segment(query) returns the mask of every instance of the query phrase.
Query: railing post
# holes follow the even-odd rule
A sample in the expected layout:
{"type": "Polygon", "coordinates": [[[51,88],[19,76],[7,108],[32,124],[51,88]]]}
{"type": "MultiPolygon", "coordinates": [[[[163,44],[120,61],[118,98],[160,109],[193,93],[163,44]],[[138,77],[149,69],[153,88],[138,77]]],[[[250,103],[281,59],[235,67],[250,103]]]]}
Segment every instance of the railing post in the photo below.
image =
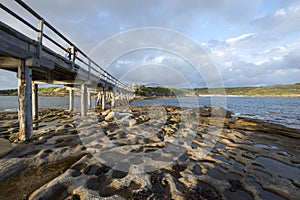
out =
{"type": "Polygon", "coordinates": [[[39,31],[38,32],[37,39],[38,43],[37,50],[36,54],[37,52],[37,57],[40,58],[41,58],[42,47],[43,31],[44,20],[43,19],[39,19],[38,22],[38,29],[39,31]]]}
{"type": "Polygon", "coordinates": [[[104,77],[106,81],[108,80],[107,77],[107,73],[108,72],[104,71],[104,77]]]}
{"type": "Polygon", "coordinates": [[[73,44],[70,48],[71,48],[71,56],[70,54],[71,58],[70,62],[71,60],[71,70],[75,69],[74,68],[75,56],[76,58],[75,52],[75,48],[73,44]]]}
{"type": "Polygon", "coordinates": [[[88,78],[90,81],[91,77],[91,66],[92,62],[91,64],[91,59],[88,59],[88,78]]]}

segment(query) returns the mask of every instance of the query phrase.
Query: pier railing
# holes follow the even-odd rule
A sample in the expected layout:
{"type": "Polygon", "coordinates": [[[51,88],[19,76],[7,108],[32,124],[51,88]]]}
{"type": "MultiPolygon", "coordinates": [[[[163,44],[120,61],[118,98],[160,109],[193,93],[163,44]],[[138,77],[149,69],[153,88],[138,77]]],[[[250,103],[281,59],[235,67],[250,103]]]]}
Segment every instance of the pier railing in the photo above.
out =
{"type": "Polygon", "coordinates": [[[75,66],[75,59],[76,63],[80,63],[80,68],[84,69],[88,74],[88,78],[92,75],[96,76],[108,83],[121,88],[126,88],[128,87],[101,67],[77,46],[47,21],[41,16],[21,0],[14,0],[18,4],[35,18],[38,22],[37,26],[34,25],[26,20],[10,9],[5,6],[0,2],[0,8],[31,29],[36,32],[38,45],[36,56],[40,58],[43,46],[43,40],[46,39],[55,46],[62,50],[62,51],[67,52],[68,50],[62,44],[52,37],[45,31],[45,27],[46,27],[59,38],[65,43],[68,44],[71,49],[71,58],[69,61],[66,57],[66,62],[70,62],[71,68],[76,71],[75,66]],[[78,56],[76,52],[78,52],[80,56],[78,56]]]}

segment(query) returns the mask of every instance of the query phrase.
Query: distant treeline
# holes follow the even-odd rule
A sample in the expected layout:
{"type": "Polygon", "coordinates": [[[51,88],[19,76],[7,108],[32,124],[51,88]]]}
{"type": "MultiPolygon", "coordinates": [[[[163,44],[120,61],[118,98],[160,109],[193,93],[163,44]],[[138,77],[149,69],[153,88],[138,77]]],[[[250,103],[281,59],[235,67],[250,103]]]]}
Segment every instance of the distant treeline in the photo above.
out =
{"type": "Polygon", "coordinates": [[[279,96],[300,97],[300,83],[295,83],[297,84],[281,85],[270,86],[250,87],[243,87],[221,88],[204,88],[186,89],[170,88],[155,86],[136,86],[135,91],[136,95],[141,96],[149,97],[158,96],[189,96],[194,95],[198,96],[205,95],[225,95],[248,96],[279,96]]]}
{"type": "Polygon", "coordinates": [[[9,89],[7,90],[0,90],[0,96],[16,96],[18,94],[18,90],[16,89],[9,89]]]}
{"type": "MultiPolygon", "coordinates": [[[[39,96],[64,96],[68,95],[68,90],[67,92],[66,88],[60,87],[51,87],[47,88],[39,88],[38,90],[39,96]]],[[[18,95],[18,90],[16,89],[9,89],[7,90],[0,90],[0,96],[14,96],[18,95]]]]}
{"type": "Polygon", "coordinates": [[[159,97],[166,96],[185,96],[190,94],[193,93],[192,91],[187,89],[169,88],[157,86],[138,86],[135,90],[135,94],[139,96],[150,97],[161,96],[159,97]]]}
{"type": "Polygon", "coordinates": [[[300,83],[295,83],[297,84],[281,85],[268,86],[252,87],[239,87],[225,88],[224,90],[217,88],[210,89],[204,88],[200,88],[194,89],[195,93],[195,95],[207,95],[212,94],[219,95],[225,92],[226,95],[230,95],[251,96],[299,96],[300,98],[300,83]]]}
{"type": "MultiPolygon", "coordinates": [[[[139,96],[149,97],[176,96],[186,96],[217,95],[226,95],[249,96],[279,96],[296,97],[300,97],[300,83],[295,83],[297,84],[281,85],[270,86],[252,87],[244,87],[220,88],[203,88],[187,89],[171,88],[156,86],[146,86],[140,85],[135,87],[135,94],[139,96]]],[[[39,96],[67,96],[68,92],[66,88],[60,87],[51,87],[47,88],[39,88],[39,96]]],[[[7,90],[0,90],[0,96],[14,96],[18,94],[17,89],[11,89],[7,90]]]]}

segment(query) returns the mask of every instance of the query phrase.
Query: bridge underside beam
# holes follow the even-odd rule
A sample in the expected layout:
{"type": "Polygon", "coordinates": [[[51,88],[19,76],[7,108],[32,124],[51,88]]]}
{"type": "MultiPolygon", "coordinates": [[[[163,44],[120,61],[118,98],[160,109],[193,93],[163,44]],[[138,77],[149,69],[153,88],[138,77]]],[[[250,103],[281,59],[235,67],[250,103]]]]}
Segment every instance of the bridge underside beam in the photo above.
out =
{"type": "Polygon", "coordinates": [[[24,141],[30,140],[32,138],[33,134],[32,105],[32,69],[25,65],[25,60],[21,60],[21,64],[18,69],[18,98],[19,106],[18,110],[19,128],[19,140],[24,141]]]}
{"type": "Polygon", "coordinates": [[[33,81],[39,84],[54,84],[69,85],[73,86],[74,85],[82,85],[84,83],[87,85],[92,84],[91,82],[82,80],[83,81],[65,80],[35,80],[33,81]]]}
{"type": "Polygon", "coordinates": [[[0,68],[18,68],[16,67],[21,66],[21,59],[19,59],[8,57],[0,57],[0,68]]]}

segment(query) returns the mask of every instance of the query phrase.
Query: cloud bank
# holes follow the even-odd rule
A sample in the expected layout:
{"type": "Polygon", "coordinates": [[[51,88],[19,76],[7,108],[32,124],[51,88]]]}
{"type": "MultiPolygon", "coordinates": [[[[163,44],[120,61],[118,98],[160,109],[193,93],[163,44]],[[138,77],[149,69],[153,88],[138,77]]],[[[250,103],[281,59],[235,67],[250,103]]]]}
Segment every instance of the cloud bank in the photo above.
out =
{"type": "MultiPolygon", "coordinates": [[[[292,0],[287,1],[275,0],[270,4],[267,0],[249,1],[227,0],[229,1],[217,0],[210,1],[202,0],[155,0],[151,1],[141,0],[132,0],[128,1],[116,0],[82,1],[60,0],[47,1],[29,0],[25,2],[29,5],[83,50],[90,53],[95,60],[101,60],[101,54],[94,54],[95,47],[111,36],[133,29],[147,27],[157,27],[169,29],[180,32],[193,40],[201,46],[214,63],[221,76],[225,86],[247,86],[285,84],[299,82],[300,72],[299,62],[300,54],[300,1],[292,0]]],[[[105,67],[114,75],[120,77],[126,82],[136,81],[141,83],[158,82],[179,87],[184,87],[184,80],[189,80],[190,87],[200,87],[206,84],[204,78],[193,72],[190,65],[179,56],[153,49],[149,51],[134,52],[126,56],[121,56],[111,65],[105,67]]],[[[14,86],[12,79],[16,81],[12,74],[1,70],[0,81],[0,89],[7,88],[16,88],[17,82],[14,86]]],[[[4,22],[34,38],[34,34],[7,15],[3,14],[0,19],[4,22]]],[[[3,4],[19,13],[27,20],[36,23],[33,18],[25,14],[14,1],[4,0],[3,4]]]]}

